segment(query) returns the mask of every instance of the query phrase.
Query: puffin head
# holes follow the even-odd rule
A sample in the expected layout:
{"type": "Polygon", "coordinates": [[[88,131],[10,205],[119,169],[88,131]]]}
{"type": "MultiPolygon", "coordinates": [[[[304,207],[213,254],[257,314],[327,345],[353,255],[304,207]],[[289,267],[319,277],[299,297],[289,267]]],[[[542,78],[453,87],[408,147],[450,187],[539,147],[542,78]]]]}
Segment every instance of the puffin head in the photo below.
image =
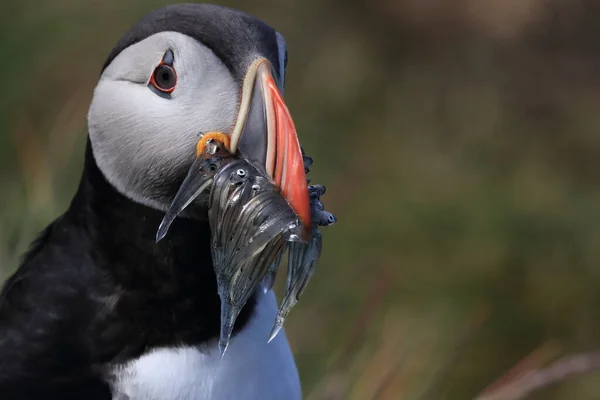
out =
{"type": "MultiPolygon", "coordinates": [[[[107,180],[120,192],[134,201],[162,211],[167,210],[187,172],[197,156],[197,149],[205,144],[208,137],[216,137],[227,146],[229,151],[243,158],[277,186],[303,223],[310,224],[310,208],[302,155],[293,122],[282,97],[287,55],[286,45],[282,35],[258,19],[236,10],[208,4],[181,4],[160,9],[142,18],[122,37],[109,55],[94,93],[88,116],[89,137],[95,161],[107,180]]],[[[206,197],[199,197],[198,204],[206,203],[206,197]]]]}

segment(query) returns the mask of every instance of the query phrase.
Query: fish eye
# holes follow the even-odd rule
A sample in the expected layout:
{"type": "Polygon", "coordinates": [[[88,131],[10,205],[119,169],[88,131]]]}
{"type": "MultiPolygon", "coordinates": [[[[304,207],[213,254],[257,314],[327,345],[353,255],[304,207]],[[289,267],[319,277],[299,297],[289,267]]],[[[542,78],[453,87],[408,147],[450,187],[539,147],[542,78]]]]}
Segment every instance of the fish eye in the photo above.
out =
{"type": "Polygon", "coordinates": [[[209,166],[209,171],[213,172],[217,170],[217,165],[213,163],[212,162],[209,166]]]}
{"type": "Polygon", "coordinates": [[[177,75],[173,66],[174,56],[172,51],[168,50],[163,57],[161,62],[154,70],[151,76],[148,84],[149,88],[161,97],[170,98],[170,94],[174,91],[177,83],[177,75]]]}

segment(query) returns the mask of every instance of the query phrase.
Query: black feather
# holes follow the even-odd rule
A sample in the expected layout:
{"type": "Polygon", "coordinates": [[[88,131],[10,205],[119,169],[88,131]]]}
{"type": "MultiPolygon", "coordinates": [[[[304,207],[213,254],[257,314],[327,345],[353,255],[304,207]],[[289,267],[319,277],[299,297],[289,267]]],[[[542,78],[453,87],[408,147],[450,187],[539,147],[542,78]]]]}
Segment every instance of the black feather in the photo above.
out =
{"type": "Polygon", "coordinates": [[[255,17],[234,9],[210,4],[199,4],[191,3],[171,5],[157,10],[141,18],[119,41],[109,55],[103,70],[126,48],[145,39],[154,34],[167,31],[179,32],[197,40],[213,51],[218,58],[222,61],[232,74],[235,80],[241,83],[247,68],[255,56],[259,55],[267,58],[271,62],[276,76],[280,70],[276,33],[270,26],[255,17]]]}
{"type": "MultiPolygon", "coordinates": [[[[116,191],[106,180],[97,167],[88,144],[84,173],[77,193],[67,212],[44,230],[25,257],[19,269],[5,284],[0,297],[0,395],[2,399],[110,399],[109,380],[109,366],[130,360],[155,347],[183,345],[200,345],[218,337],[220,325],[220,302],[210,256],[210,232],[207,220],[178,219],[174,222],[167,238],[155,245],[154,238],[163,214],[132,201],[116,191]]],[[[237,320],[236,332],[246,324],[255,304],[254,297],[237,320]]]]}

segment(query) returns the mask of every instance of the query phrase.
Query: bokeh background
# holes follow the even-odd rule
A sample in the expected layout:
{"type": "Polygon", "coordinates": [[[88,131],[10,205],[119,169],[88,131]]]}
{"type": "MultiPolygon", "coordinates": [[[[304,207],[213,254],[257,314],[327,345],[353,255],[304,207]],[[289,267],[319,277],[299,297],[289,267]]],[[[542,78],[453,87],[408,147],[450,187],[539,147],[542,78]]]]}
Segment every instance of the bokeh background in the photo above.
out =
{"type": "MultiPolygon", "coordinates": [[[[220,2],[259,16],[285,35],[290,50],[286,96],[305,149],[316,160],[311,172],[312,181],[328,185],[325,205],[339,217],[338,225],[324,229],[325,247],[318,271],[286,325],[302,376],[307,399],[466,399],[494,397],[483,390],[513,368],[501,385],[571,354],[591,353],[600,347],[600,28],[600,2],[593,0],[233,0],[220,2]]],[[[81,172],[86,133],[85,118],[92,91],[106,55],[127,27],[149,10],[170,2],[153,0],[1,0],[0,31],[0,280],[17,267],[19,257],[38,231],[67,207],[81,172]]],[[[575,376],[528,395],[532,399],[600,399],[600,373],[593,371],[575,376]]],[[[512,392],[502,398],[518,398],[512,392]]]]}

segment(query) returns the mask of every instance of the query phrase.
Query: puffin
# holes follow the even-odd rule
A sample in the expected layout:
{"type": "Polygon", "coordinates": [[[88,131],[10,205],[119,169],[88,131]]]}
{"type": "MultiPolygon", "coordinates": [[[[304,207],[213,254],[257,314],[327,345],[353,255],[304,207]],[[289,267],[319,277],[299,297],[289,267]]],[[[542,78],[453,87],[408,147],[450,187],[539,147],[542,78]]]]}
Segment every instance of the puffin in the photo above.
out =
{"type": "Polygon", "coordinates": [[[239,154],[276,182],[289,205],[302,217],[309,208],[303,157],[292,118],[283,98],[288,49],[282,35],[261,20],[237,10],[209,4],[178,4],[155,10],[138,21],[123,36],[109,54],[94,91],[87,118],[88,135],[81,181],[67,210],[47,226],[34,241],[14,274],[5,282],[0,297],[0,398],[5,399],[175,400],[296,400],[302,397],[298,372],[284,329],[269,342],[269,334],[278,310],[274,291],[256,290],[240,312],[226,353],[219,351],[220,303],[211,258],[211,244],[206,201],[199,197],[172,223],[168,235],[157,243],[156,231],[195,158],[194,150],[205,132],[222,132],[233,154],[239,154]]]}

